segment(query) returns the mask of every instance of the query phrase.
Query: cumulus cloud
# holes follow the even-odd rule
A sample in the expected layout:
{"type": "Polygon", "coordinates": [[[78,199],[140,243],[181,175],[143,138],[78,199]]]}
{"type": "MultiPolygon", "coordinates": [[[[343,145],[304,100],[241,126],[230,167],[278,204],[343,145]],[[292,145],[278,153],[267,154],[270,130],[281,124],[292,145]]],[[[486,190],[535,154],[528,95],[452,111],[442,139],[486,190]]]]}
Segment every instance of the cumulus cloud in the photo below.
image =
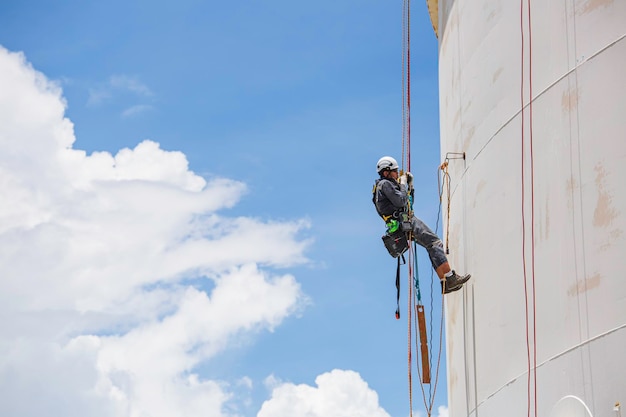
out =
{"type": "MultiPolygon", "coordinates": [[[[448,408],[445,406],[438,406],[435,414],[434,410],[431,415],[434,417],[449,417],[448,408]]],[[[426,417],[427,413],[423,411],[415,411],[414,410],[413,415],[417,417],[426,417]]]]}
{"type": "Polygon", "coordinates": [[[448,409],[446,406],[439,406],[438,408],[438,412],[437,416],[440,417],[447,417],[449,416],[448,409]]]}
{"type": "Polygon", "coordinates": [[[271,398],[264,403],[256,417],[389,417],[388,413],[379,406],[377,393],[370,388],[357,372],[337,369],[318,376],[315,381],[316,387],[303,384],[284,383],[273,376],[266,380],[266,384],[273,387],[271,398]]]}
{"type": "MultiPolygon", "coordinates": [[[[246,194],[245,184],[225,178],[205,179],[190,171],[185,154],[161,149],[158,143],[148,140],[113,154],[102,152],[87,153],[73,147],[75,140],[72,122],[64,117],[66,105],[59,86],[31,67],[22,53],[12,53],[0,47],[0,272],[0,415],[28,417],[46,415],[83,416],[228,416],[225,406],[232,398],[233,390],[252,386],[251,379],[238,377],[235,381],[205,380],[195,368],[208,363],[244,334],[271,330],[307,304],[296,278],[279,269],[306,262],[304,252],[309,242],[300,235],[310,225],[304,220],[276,222],[247,217],[229,217],[226,212],[246,194]]],[[[346,377],[357,384],[351,389],[371,405],[376,396],[354,374],[336,372],[318,378],[319,392],[337,402],[342,400],[326,391],[339,379],[346,377]]],[[[110,85],[148,96],[151,90],[132,79],[115,78],[110,85]]],[[[279,389],[273,397],[288,396],[279,389]]]]}

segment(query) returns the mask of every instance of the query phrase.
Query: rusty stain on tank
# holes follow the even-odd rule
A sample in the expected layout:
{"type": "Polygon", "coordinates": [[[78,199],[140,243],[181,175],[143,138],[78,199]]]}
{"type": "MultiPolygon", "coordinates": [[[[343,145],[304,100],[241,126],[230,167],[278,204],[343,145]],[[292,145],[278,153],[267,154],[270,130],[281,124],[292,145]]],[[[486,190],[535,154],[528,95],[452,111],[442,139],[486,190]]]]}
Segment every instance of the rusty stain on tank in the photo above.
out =
{"type": "Polygon", "coordinates": [[[578,11],[579,16],[580,15],[588,13],[600,8],[607,7],[612,4],[613,4],[614,0],[587,0],[578,11]]]}
{"type": "Polygon", "coordinates": [[[458,380],[458,374],[454,369],[450,369],[449,374],[449,378],[448,383],[450,387],[455,387],[458,380]]]}
{"type": "Polygon", "coordinates": [[[599,273],[595,273],[594,275],[584,281],[580,281],[570,287],[567,292],[569,296],[575,296],[586,292],[592,289],[599,287],[600,283],[601,283],[602,277],[599,273]]]}
{"type": "Polygon", "coordinates": [[[563,93],[561,102],[562,108],[565,112],[569,112],[577,108],[578,105],[579,95],[577,90],[570,90],[563,93]]]}
{"type": "Polygon", "coordinates": [[[456,113],[453,120],[452,125],[452,126],[456,126],[457,125],[461,115],[461,112],[459,108],[456,113]]]}
{"type": "Polygon", "coordinates": [[[604,167],[600,162],[595,166],[596,176],[595,182],[598,192],[598,197],[595,210],[594,209],[593,225],[597,227],[604,227],[609,226],[612,222],[619,214],[616,209],[612,205],[612,195],[606,189],[605,181],[606,182],[607,173],[604,167]]]}
{"type": "Polygon", "coordinates": [[[486,21],[487,23],[491,23],[492,20],[497,16],[499,11],[495,10],[491,10],[487,16],[486,21]]]}
{"type": "Polygon", "coordinates": [[[464,112],[468,112],[470,109],[472,105],[472,100],[468,100],[465,105],[464,112]]]}
{"type": "MultiPolygon", "coordinates": [[[[458,223],[454,223],[456,224],[450,225],[450,229],[448,235],[448,242],[445,241],[445,234],[443,243],[449,248],[450,254],[455,256],[459,254],[460,240],[460,231],[462,226],[458,223]]],[[[444,229],[444,233],[446,232],[444,229]]]]}
{"type": "Polygon", "coordinates": [[[475,208],[480,194],[486,185],[488,183],[483,179],[482,178],[478,184],[477,183],[475,194],[474,192],[473,208],[475,208]]]}
{"type": "Polygon", "coordinates": [[[600,250],[603,251],[608,250],[618,239],[622,237],[623,233],[624,232],[620,229],[613,229],[607,236],[607,241],[599,246],[600,250]]]}
{"type": "Polygon", "coordinates": [[[494,72],[492,79],[492,83],[496,84],[495,83],[498,79],[502,73],[503,72],[503,68],[501,67],[494,72]]]}
{"type": "Polygon", "coordinates": [[[574,199],[573,195],[576,190],[578,190],[578,185],[576,180],[572,175],[566,182],[566,189],[568,198],[567,199],[567,205],[568,209],[572,210],[573,209],[573,205],[574,199]]]}
{"type": "Polygon", "coordinates": [[[464,140],[463,144],[462,149],[466,150],[470,148],[471,142],[476,130],[475,126],[471,126],[467,131],[467,134],[464,140]]]}

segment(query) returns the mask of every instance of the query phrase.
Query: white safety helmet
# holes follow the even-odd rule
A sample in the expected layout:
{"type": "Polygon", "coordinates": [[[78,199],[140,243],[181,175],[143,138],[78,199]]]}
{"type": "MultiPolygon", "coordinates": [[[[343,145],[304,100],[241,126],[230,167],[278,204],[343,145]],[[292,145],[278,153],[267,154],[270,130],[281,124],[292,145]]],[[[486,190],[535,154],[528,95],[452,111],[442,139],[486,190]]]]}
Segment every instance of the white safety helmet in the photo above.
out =
{"type": "Polygon", "coordinates": [[[397,162],[393,157],[387,156],[382,156],[384,157],[380,158],[377,164],[377,171],[379,174],[383,171],[388,170],[394,170],[399,169],[398,163],[397,162]]]}

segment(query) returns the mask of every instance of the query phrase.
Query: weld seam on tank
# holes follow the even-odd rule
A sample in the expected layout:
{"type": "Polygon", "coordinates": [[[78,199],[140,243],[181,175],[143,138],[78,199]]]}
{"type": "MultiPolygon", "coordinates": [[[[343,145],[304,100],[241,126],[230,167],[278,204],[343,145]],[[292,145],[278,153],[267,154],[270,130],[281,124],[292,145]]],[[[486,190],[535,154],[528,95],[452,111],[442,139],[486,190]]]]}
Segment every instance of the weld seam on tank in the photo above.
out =
{"type": "MultiPolygon", "coordinates": [[[[617,327],[580,343],[544,361],[537,365],[537,368],[539,368],[547,363],[575,350],[588,344],[594,341],[626,328],[626,324],[617,327]]],[[[499,388],[491,394],[478,404],[476,408],[480,407],[484,403],[497,394],[503,389],[517,381],[519,379],[523,377],[527,373],[523,373],[515,377],[499,388]]]]}
{"type": "MultiPolygon", "coordinates": [[[[609,48],[615,45],[626,38],[626,33],[620,37],[597,51],[592,55],[586,58],[564,74],[559,77],[545,88],[535,95],[531,100],[532,101],[536,100],[564,79],[569,76],[582,66],[609,48]]],[[[514,113],[509,119],[505,121],[477,152],[472,159],[474,162],[483,151],[502,130],[506,127],[514,120],[528,107],[530,103],[526,103],[523,108],[514,113]]]]}

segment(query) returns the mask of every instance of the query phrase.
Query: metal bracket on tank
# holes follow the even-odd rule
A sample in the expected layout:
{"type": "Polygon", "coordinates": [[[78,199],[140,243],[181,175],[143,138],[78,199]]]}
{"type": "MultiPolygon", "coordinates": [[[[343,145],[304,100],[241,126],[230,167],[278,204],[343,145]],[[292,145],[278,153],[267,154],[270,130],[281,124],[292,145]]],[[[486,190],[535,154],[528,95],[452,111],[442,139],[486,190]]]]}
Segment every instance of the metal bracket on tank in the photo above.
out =
{"type": "Polygon", "coordinates": [[[461,159],[465,160],[466,158],[465,152],[447,152],[446,155],[445,160],[457,159],[461,159]]]}

